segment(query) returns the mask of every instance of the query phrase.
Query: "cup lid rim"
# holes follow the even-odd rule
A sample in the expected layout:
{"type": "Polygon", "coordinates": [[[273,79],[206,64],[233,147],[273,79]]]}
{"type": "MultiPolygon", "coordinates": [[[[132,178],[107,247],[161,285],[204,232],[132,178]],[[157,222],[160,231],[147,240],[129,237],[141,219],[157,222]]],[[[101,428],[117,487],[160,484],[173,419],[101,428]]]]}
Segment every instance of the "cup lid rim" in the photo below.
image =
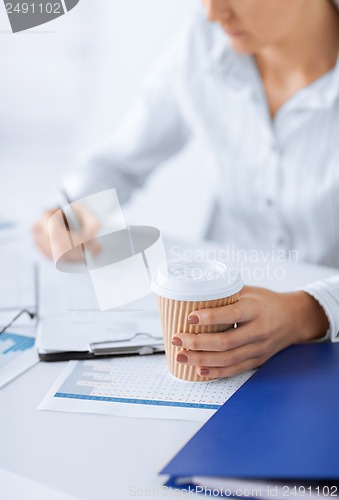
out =
{"type": "Polygon", "coordinates": [[[166,270],[171,263],[162,264],[152,278],[151,283],[151,290],[159,296],[170,299],[189,302],[196,301],[204,301],[215,300],[229,297],[239,292],[243,287],[243,283],[239,271],[235,268],[230,268],[223,263],[215,260],[208,260],[202,262],[186,261],[184,260],[180,261],[183,265],[188,264],[195,264],[199,267],[209,265],[216,265],[220,267],[220,274],[218,278],[212,279],[184,279],[181,277],[170,277],[166,276],[166,270]]]}

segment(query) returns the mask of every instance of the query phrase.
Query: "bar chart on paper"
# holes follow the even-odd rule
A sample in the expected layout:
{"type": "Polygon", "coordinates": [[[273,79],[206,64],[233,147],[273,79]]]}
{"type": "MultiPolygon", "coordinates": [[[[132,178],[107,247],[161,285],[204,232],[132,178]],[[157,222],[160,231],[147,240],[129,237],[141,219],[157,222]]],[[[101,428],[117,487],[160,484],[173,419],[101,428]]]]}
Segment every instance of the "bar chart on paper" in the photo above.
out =
{"type": "Polygon", "coordinates": [[[120,416],[131,416],[157,418],[169,418],[200,421],[204,421],[208,418],[247,381],[253,372],[248,372],[236,377],[208,382],[195,383],[182,381],[174,378],[167,371],[165,357],[161,355],[131,356],[117,358],[74,362],[70,362],[63,373],[53,386],[38,409],[92,413],[99,413],[120,416]]]}
{"type": "Polygon", "coordinates": [[[0,369],[12,361],[19,356],[24,352],[33,347],[35,339],[31,337],[19,334],[11,333],[4,333],[0,335],[0,369]]]}
{"type": "Polygon", "coordinates": [[[33,366],[38,363],[39,359],[35,347],[34,329],[25,327],[25,335],[23,334],[6,332],[0,335],[0,389],[5,386],[33,366]]]}

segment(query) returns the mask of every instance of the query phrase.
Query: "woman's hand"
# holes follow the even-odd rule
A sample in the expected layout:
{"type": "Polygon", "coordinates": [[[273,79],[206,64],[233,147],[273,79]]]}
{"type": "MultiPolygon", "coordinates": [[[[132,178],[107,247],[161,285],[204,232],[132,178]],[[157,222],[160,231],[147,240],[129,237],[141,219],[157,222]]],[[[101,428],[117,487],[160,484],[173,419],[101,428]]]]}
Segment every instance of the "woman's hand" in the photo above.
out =
{"type": "Polygon", "coordinates": [[[215,308],[198,310],[191,313],[188,318],[189,324],[210,325],[236,323],[237,328],[218,333],[195,334],[189,333],[177,333],[172,340],[172,344],[184,348],[177,355],[177,362],[196,366],[199,374],[211,378],[229,377],[258,367],[279,351],[293,344],[311,341],[324,336],[328,328],[328,320],[322,308],[314,298],[305,292],[277,293],[266,289],[247,286],[242,290],[240,300],[234,304],[215,308]]]}
{"type": "Polygon", "coordinates": [[[60,209],[51,209],[44,212],[41,217],[32,227],[32,234],[35,245],[45,257],[52,259],[53,255],[52,246],[55,253],[61,256],[65,254],[64,261],[75,262],[82,261],[83,255],[81,250],[80,243],[87,242],[86,248],[94,257],[100,252],[101,248],[100,244],[94,239],[100,228],[100,222],[88,208],[79,202],[72,203],[72,209],[77,220],[81,228],[79,232],[73,231],[69,232],[69,228],[65,225],[60,209]],[[70,234],[76,247],[73,251],[69,252],[70,234]],[[54,220],[52,227],[48,227],[53,216],[54,220]],[[58,211],[61,216],[56,216],[58,211]]]}

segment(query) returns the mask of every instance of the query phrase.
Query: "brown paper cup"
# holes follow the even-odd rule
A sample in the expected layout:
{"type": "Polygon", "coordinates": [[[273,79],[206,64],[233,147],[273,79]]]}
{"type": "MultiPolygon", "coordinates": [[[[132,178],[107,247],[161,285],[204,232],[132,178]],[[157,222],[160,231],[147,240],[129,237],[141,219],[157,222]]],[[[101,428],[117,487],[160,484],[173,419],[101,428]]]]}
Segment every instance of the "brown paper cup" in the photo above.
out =
{"type": "Polygon", "coordinates": [[[224,306],[236,302],[239,298],[240,292],[222,299],[206,301],[189,302],[170,299],[160,296],[157,297],[158,305],[162,327],[167,363],[169,372],[175,377],[186,381],[201,382],[211,380],[207,377],[203,377],[197,374],[197,367],[178,363],[176,360],[177,353],[183,348],[173,346],[171,342],[172,338],[176,333],[187,332],[196,334],[203,333],[215,333],[223,331],[233,327],[233,325],[222,324],[224,325],[202,326],[190,325],[187,320],[188,316],[192,311],[207,308],[224,306]]]}

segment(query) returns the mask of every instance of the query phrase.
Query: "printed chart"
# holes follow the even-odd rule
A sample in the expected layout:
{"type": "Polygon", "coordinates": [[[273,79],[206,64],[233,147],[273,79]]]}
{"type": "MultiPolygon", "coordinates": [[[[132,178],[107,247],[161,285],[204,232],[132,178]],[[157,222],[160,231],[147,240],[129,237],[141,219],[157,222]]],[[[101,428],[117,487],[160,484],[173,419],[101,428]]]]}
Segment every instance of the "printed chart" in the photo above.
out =
{"type": "Polygon", "coordinates": [[[23,353],[34,346],[35,339],[34,338],[18,334],[10,333],[4,333],[0,335],[0,369],[7,364],[11,362],[23,353]]]}
{"type": "Polygon", "coordinates": [[[166,363],[164,355],[152,355],[150,356],[132,356],[107,359],[70,362],[67,367],[41,404],[39,409],[110,414],[108,415],[159,418],[169,418],[189,420],[204,421],[208,418],[246,382],[253,372],[248,372],[236,377],[208,382],[195,383],[182,381],[174,378],[167,372],[166,363]]]}
{"type": "Polygon", "coordinates": [[[35,342],[35,338],[32,336],[15,333],[6,332],[0,335],[0,389],[6,385],[21,374],[33,366],[39,361],[37,353],[34,346],[35,342]]]}

